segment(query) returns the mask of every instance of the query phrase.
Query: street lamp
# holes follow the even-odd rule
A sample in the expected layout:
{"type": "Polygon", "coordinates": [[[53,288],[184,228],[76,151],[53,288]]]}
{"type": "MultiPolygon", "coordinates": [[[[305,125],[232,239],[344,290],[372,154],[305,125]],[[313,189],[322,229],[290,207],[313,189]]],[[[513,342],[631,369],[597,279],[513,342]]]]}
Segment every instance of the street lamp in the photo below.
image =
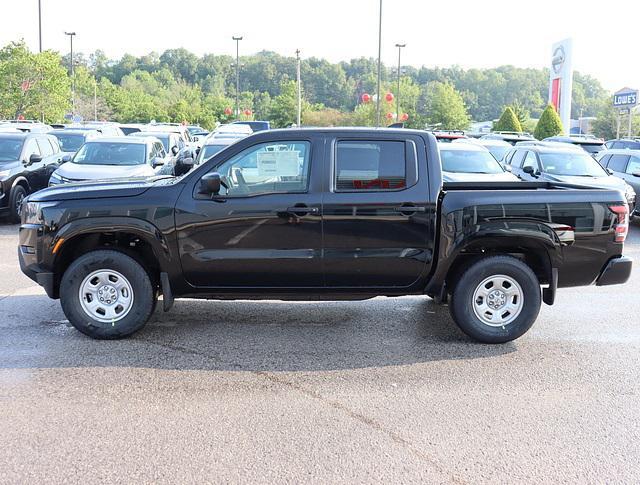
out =
{"type": "Polygon", "coordinates": [[[236,43],[236,104],[235,108],[236,114],[236,118],[239,118],[239,112],[240,114],[239,105],[239,42],[244,38],[241,36],[232,36],[232,38],[236,43]]]}
{"type": "Polygon", "coordinates": [[[298,49],[295,51],[296,55],[296,67],[297,89],[297,127],[299,128],[301,124],[301,77],[300,54],[300,50],[298,49]]]}
{"type": "Polygon", "coordinates": [[[400,120],[400,87],[401,65],[401,49],[407,46],[405,44],[401,44],[398,43],[394,45],[398,48],[398,61],[397,82],[396,105],[396,111],[397,119],[400,120]]]}
{"type": "Polygon", "coordinates": [[[42,50],[42,25],[41,4],[41,0],[38,0],[38,18],[39,38],[39,51],[41,54],[42,50]]]}
{"type": "Polygon", "coordinates": [[[376,126],[380,127],[380,95],[381,73],[381,53],[382,39],[381,35],[382,25],[382,0],[379,0],[379,16],[378,47],[378,58],[377,81],[377,86],[376,109],[376,126]]]}
{"type": "Polygon", "coordinates": [[[70,37],[70,67],[72,82],[72,115],[75,115],[75,82],[74,71],[73,48],[73,37],[77,34],[74,32],[64,32],[64,34],[70,37]]]}

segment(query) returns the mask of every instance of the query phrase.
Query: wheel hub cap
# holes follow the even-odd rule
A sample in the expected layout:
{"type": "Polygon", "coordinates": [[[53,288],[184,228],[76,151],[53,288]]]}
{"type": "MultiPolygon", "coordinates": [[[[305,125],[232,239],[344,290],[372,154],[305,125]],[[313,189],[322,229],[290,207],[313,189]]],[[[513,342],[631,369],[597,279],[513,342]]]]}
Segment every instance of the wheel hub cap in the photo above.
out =
{"type": "Polygon", "coordinates": [[[114,324],[125,317],[133,307],[134,296],[131,284],[121,273],[108,269],[101,269],[93,272],[86,277],[80,285],[79,298],[83,311],[94,320],[101,322],[114,324]]]}
{"type": "Polygon", "coordinates": [[[524,302],[524,296],[522,288],[514,278],[506,275],[494,275],[483,280],[476,288],[473,294],[473,299],[472,303],[474,312],[477,318],[483,323],[489,326],[496,327],[503,327],[514,321],[520,314],[522,310],[524,302]]]}

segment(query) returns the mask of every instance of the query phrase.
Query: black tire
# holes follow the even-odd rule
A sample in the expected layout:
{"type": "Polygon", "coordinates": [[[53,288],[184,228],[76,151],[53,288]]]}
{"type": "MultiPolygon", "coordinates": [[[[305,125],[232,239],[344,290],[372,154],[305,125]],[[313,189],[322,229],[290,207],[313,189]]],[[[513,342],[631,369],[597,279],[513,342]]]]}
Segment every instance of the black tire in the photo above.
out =
{"type": "Polygon", "coordinates": [[[95,339],[116,339],[128,336],[141,329],[147,322],[154,310],[156,301],[155,293],[149,277],[146,271],[136,260],[125,254],[112,250],[96,250],[82,256],[73,262],[64,273],[60,287],[60,296],[62,309],[72,325],[81,332],[95,339]],[[111,323],[98,320],[84,310],[80,295],[80,288],[86,278],[94,272],[100,270],[110,270],[120,273],[129,283],[133,299],[128,312],[120,319],[111,323]]]}
{"type": "MultiPolygon", "coordinates": [[[[450,303],[450,311],[454,320],[461,330],[471,338],[480,342],[493,344],[509,342],[518,338],[528,331],[535,321],[539,312],[541,304],[541,289],[537,278],[529,266],[517,259],[509,256],[495,256],[482,259],[471,266],[461,275],[453,291],[450,303]],[[483,321],[476,313],[483,314],[478,305],[482,302],[482,297],[474,298],[475,292],[486,279],[499,275],[504,275],[514,280],[520,287],[522,298],[519,303],[516,296],[512,303],[522,305],[518,314],[515,310],[510,317],[508,311],[504,311],[504,307],[494,312],[490,308],[489,315],[495,313],[498,319],[505,314],[507,320],[517,314],[513,320],[500,326],[493,326],[483,321]]],[[[489,289],[493,289],[492,283],[488,281],[489,289]]],[[[511,297],[507,297],[507,303],[511,297]]]]}
{"type": "Polygon", "coordinates": [[[22,203],[24,199],[27,195],[27,191],[24,187],[20,185],[16,185],[10,192],[9,207],[9,221],[12,223],[21,223],[21,216],[20,212],[22,203]]]}

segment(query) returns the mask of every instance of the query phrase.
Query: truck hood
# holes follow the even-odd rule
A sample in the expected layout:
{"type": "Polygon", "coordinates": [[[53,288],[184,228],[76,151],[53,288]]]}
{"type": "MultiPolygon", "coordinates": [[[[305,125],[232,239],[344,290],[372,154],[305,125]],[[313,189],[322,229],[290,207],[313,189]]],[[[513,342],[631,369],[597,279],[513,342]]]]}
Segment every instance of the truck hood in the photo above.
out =
{"type": "Polygon", "coordinates": [[[104,165],[86,165],[69,162],[60,166],[55,173],[63,177],[74,181],[87,180],[93,180],[150,176],[154,175],[154,171],[152,167],[146,164],[124,166],[104,165]]]}
{"type": "Polygon", "coordinates": [[[516,176],[508,172],[492,174],[472,173],[449,172],[443,171],[442,174],[444,182],[512,182],[520,180],[516,176]]]}
{"type": "Polygon", "coordinates": [[[88,182],[71,183],[56,185],[39,191],[29,196],[28,200],[36,202],[71,200],[98,198],[131,197],[137,196],[142,194],[152,187],[155,181],[165,177],[158,177],[148,178],[139,178],[108,180],[100,180],[88,182]]]}

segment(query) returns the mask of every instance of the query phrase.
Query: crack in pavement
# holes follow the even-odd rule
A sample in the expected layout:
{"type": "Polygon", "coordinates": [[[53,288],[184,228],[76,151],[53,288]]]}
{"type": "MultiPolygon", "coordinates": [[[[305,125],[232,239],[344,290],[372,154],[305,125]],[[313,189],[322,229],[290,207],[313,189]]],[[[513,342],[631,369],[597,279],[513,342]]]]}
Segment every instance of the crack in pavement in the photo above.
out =
{"type": "MultiPolygon", "coordinates": [[[[415,446],[412,442],[395,431],[388,429],[372,418],[350,408],[341,402],[329,399],[317,392],[270,372],[246,370],[250,373],[265,379],[273,383],[288,387],[308,397],[345,414],[349,417],[368,427],[384,434],[394,442],[402,447],[416,458],[429,464],[429,466],[441,475],[447,477],[451,484],[462,485],[468,482],[450,472],[436,459],[415,446]]],[[[206,353],[178,345],[165,344],[145,339],[139,339],[147,343],[179,352],[189,354],[222,363],[221,359],[213,357],[206,353]]],[[[238,370],[244,370],[238,364],[238,370]]]]}

